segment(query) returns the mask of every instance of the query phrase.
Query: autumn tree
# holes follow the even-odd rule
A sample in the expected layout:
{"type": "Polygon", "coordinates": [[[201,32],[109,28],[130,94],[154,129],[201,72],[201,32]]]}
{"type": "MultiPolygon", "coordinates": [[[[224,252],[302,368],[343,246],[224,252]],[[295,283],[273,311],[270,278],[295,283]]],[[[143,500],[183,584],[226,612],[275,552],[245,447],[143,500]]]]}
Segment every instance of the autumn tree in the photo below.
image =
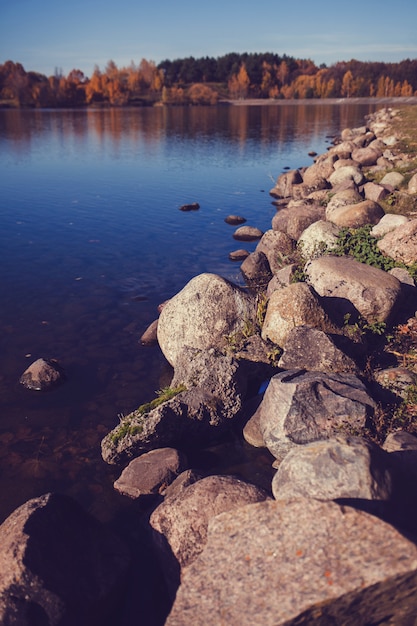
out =
{"type": "Polygon", "coordinates": [[[228,86],[229,91],[231,98],[242,99],[246,98],[249,89],[250,81],[246,68],[245,64],[242,64],[237,74],[233,74],[229,81],[228,86]]]}
{"type": "Polygon", "coordinates": [[[352,96],[353,94],[353,77],[352,72],[349,70],[345,72],[345,73],[342,80],[341,93],[341,95],[348,98],[352,96]]]}
{"type": "Polygon", "coordinates": [[[188,98],[192,104],[207,105],[213,105],[217,103],[218,99],[218,93],[212,89],[208,86],[201,83],[196,83],[190,87],[187,93],[188,98]]]}

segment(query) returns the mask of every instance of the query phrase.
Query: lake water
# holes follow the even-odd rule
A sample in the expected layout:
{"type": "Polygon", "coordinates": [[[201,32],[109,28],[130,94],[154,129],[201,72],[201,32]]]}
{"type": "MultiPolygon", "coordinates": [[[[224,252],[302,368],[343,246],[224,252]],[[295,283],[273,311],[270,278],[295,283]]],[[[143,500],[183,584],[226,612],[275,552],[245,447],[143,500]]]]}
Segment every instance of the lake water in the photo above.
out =
{"type": "MultiPolygon", "coordinates": [[[[178,292],[190,278],[202,272],[213,272],[240,283],[239,265],[228,260],[228,252],[243,246],[232,239],[234,229],[223,221],[228,214],[238,214],[263,230],[269,229],[275,210],[268,192],[277,176],[285,169],[311,164],[308,151],[325,152],[332,137],[346,127],[363,125],[365,115],[376,110],[377,104],[299,104],[221,106],[209,108],[176,108],[0,111],[0,253],[1,257],[0,336],[0,522],[25,500],[54,489],[72,496],[97,517],[106,522],[126,500],[116,494],[111,485],[120,472],[101,461],[100,441],[118,422],[118,418],[155,397],[155,391],[169,383],[171,373],[158,347],[141,347],[139,337],[156,316],[158,304],[178,292]],[[66,384],[50,393],[29,392],[18,381],[24,370],[38,357],[55,358],[63,365],[68,377],[66,384]],[[179,210],[181,204],[199,202],[200,211],[186,213],[179,210]]],[[[210,459],[219,470],[227,471],[224,459],[213,451],[210,459]]],[[[252,459],[247,451],[246,468],[252,459]]],[[[235,461],[229,451],[229,465],[235,461]]],[[[257,244],[247,244],[249,252],[257,244]]]]}

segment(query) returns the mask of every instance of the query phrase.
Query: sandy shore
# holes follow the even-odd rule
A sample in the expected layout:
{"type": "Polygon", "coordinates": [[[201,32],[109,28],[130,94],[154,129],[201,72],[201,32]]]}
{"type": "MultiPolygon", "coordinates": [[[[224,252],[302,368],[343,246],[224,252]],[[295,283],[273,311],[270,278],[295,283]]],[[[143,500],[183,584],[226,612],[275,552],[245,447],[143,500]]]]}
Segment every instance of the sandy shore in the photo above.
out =
{"type": "Polygon", "coordinates": [[[375,104],[387,106],[394,105],[413,105],[417,104],[417,96],[411,97],[398,97],[376,98],[367,97],[361,98],[339,98],[317,99],[285,99],[281,100],[273,99],[257,99],[221,100],[218,104],[226,104],[235,106],[274,105],[280,106],[285,105],[307,105],[312,104],[316,105],[363,104],[375,104]]]}

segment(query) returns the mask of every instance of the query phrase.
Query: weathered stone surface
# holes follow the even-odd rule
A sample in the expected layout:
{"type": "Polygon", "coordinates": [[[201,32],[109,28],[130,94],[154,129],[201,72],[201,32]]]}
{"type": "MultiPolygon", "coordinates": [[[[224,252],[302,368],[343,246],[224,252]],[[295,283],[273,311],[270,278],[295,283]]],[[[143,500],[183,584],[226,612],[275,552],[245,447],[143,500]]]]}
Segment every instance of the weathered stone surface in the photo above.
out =
{"type": "Polygon", "coordinates": [[[352,374],[338,374],[315,372],[306,372],[302,370],[290,370],[272,376],[258,410],[261,432],[266,446],[277,459],[283,458],[283,454],[296,444],[303,444],[337,435],[347,428],[362,428],[365,424],[367,416],[372,414],[375,404],[360,379],[352,374]]]}
{"type": "Polygon", "coordinates": [[[412,450],[417,451],[417,437],[405,431],[396,431],[388,434],[385,440],[383,445],[383,449],[388,452],[398,452],[408,450],[412,450]]]}
{"type": "Polygon", "coordinates": [[[404,367],[394,367],[376,371],[374,374],[375,381],[383,387],[383,388],[388,390],[395,395],[401,398],[405,398],[407,394],[407,389],[411,386],[417,384],[417,374],[414,372],[404,367]]]}
{"type": "Polygon", "coordinates": [[[119,464],[128,462],[132,459],[155,448],[180,446],[200,442],[205,438],[209,439],[209,429],[219,427],[223,420],[222,403],[214,400],[210,394],[205,394],[200,386],[181,393],[157,407],[145,415],[135,411],[123,418],[117,426],[105,436],[101,443],[101,449],[103,460],[110,464],[119,464]]]}
{"type": "Polygon", "coordinates": [[[137,458],[133,459],[123,471],[120,476],[114,483],[114,487],[119,493],[135,499],[142,495],[157,494],[161,493],[180,473],[186,469],[186,458],[184,454],[173,448],[160,448],[148,452],[137,458]]]}
{"type": "Polygon", "coordinates": [[[158,325],[158,342],[165,357],[173,366],[184,345],[200,349],[224,346],[226,336],[241,329],[248,320],[253,319],[255,308],[254,299],[243,290],[217,275],[205,273],[195,277],[177,294],[168,301],[161,312],[158,325]]]}
{"type": "Polygon", "coordinates": [[[268,298],[270,297],[273,292],[289,285],[293,282],[293,278],[297,268],[297,264],[290,264],[277,271],[276,273],[268,284],[266,294],[268,298]]]}
{"type": "Polygon", "coordinates": [[[332,221],[332,214],[341,208],[350,205],[354,204],[363,200],[362,196],[359,193],[356,188],[350,188],[338,192],[334,194],[328,203],[325,212],[325,218],[330,221],[332,221]]]}
{"type": "Polygon", "coordinates": [[[179,583],[178,575],[180,570],[191,563],[203,549],[206,542],[208,522],[211,518],[225,511],[230,511],[246,504],[262,501],[268,497],[262,489],[233,477],[216,475],[206,477],[192,484],[176,497],[164,500],[153,512],[150,518],[150,524],[153,530],[153,539],[164,567],[168,583],[173,591],[179,583]]]}
{"type": "Polygon", "coordinates": [[[290,206],[277,212],[272,219],[272,230],[285,232],[291,238],[296,241],[304,230],[313,223],[320,219],[324,219],[325,209],[324,207],[306,199],[303,201],[293,201],[290,206]]]}
{"type": "Polygon", "coordinates": [[[402,285],[404,293],[407,293],[406,298],[407,297],[413,300],[409,303],[414,307],[415,312],[415,305],[417,305],[416,294],[416,290],[417,288],[413,279],[410,273],[406,268],[402,267],[395,267],[390,269],[388,273],[398,279],[402,285]]]}
{"type": "Polygon", "coordinates": [[[287,336],[283,353],[278,363],[279,367],[286,370],[293,369],[303,369],[311,371],[332,372],[349,372],[358,373],[359,369],[353,360],[338,348],[330,337],[325,333],[318,329],[305,326],[298,326],[290,330],[287,336]]]}
{"type": "Polygon", "coordinates": [[[291,170],[280,175],[277,180],[275,186],[270,192],[271,195],[275,197],[280,197],[284,198],[288,197],[292,197],[293,193],[292,193],[294,185],[302,183],[302,178],[300,172],[297,170],[291,170]]]}
{"type": "Polygon", "coordinates": [[[241,264],[241,271],[246,283],[250,286],[255,286],[259,288],[266,286],[272,277],[271,269],[266,255],[261,251],[256,250],[248,256],[241,264]]]}
{"type": "Polygon", "coordinates": [[[351,158],[351,154],[353,150],[357,147],[355,143],[351,140],[343,140],[343,141],[333,146],[329,150],[329,154],[338,155],[339,159],[351,158]]]}
{"type": "Polygon", "coordinates": [[[363,136],[366,134],[367,130],[368,130],[366,126],[360,126],[362,127],[352,128],[346,128],[341,131],[341,139],[344,141],[351,141],[358,137],[363,136]]]}
{"type": "Polygon", "coordinates": [[[183,573],[182,583],[165,626],[252,626],[257,623],[266,626],[295,626],[301,624],[342,624],[346,626],[389,623],[404,626],[413,623],[417,612],[417,546],[393,527],[370,514],[331,502],[300,500],[252,504],[218,516],[210,521],[206,548],[183,573]]]}
{"type": "Polygon", "coordinates": [[[338,167],[332,174],[329,179],[330,184],[334,187],[339,185],[345,181],[350,180],[354,182],[355,184],[360,185],[364,178],[362,171],[356,166],[351,165],[347,165],[343,167],[338,167]]]}
{"type": "Polygon", "coordinates": [[[240,241],[254,241],[260,239],[264,233],[258,228],[254,227],[246,225],[247,226],[242,226],[237,229],[233,234],[233,238],[240,241]]]}
{"type": "Polygon", "coordinates": [[[148,346],[154,345],[158,343],[157,336],[158,318],[150,324],[142,335],[139,342],[143,345],[148,346]]]}
{"type": "Polygon", "coordinates": [[[342,158],[338,157],[340,158],[334,163],[334,169],[336,170],[343,167],[349,166],[358,167],[358,163],[353,160],[354,159],[348,158],[342,158]]]}
{"type": "Polygon", "coordinates": [[[240,412],[247,389],[249,371],[245,361],[220,354],[213,350],[200,351],[192,348],[185,348],[178,355],[173,379],[170,386],[174,389],[186,388],[169,400],[145,414],[135,411],[123,418],[115,429],[103,439],[101,445],[103,458],[107,463],[114,464],[122,463],[153,449],[165,447],[177,447],[210,441],[228,421],[240,412]]]}
{"type": "Polygon", "coordinates": [[[376,224],[383,217],[384,212],[381,206],[377,203],[371,200],[364,200],[364,201],[338,208],[332,212],[331,221],[340,227],[357,228],[370,224],[376,224]]]}
{"type": "Polygon", "coordinates": [[[394,483],[394,497],[392,511],[390,519],[401,528],[408,530],[414,535],[417,522],[417,494],[415,486],[417,483],[417,438],[408,432],[402,431],[396,431],[388,435],[382,448],[389,453],[393,471],[394,483]]]}
{"type": "Polygon", "coordinates": [[[386,187],[373,182],[367,182],[363,187],[365,199],[374,201],[375,202],[379,202],[384,199],[390,194],[386,187]]]}
{"type": "Polygon", "coordinates": [[[408,193],[413,194],[417,194],[417,173],[413,175],[408,184],[408,193]]]}
{"type": "Polygon", "coordinates": [[[293,253],[295,248],[293,239],[284,232],[271,229],[265,232],[256,247],[256,252],[261,252],[266,255],[271,271],[274,274],[286,264],[286,259],[293,253]]]}
{"type": "Polygon", "coordinates": [[[297,200],[308,199],[316,199],[314,194],[321,194],[330,188],[330,183],[324,178],[318,178],[313,182],[315,183],[310,185],[303,183],[293,186],[292,191],[292,199],[296,201],[297,200]]]}
{"type": "Polygon", "coordinates": [[[301,498],[312,498],[320,500],[330,500],[343,499],[346,503],[360,501],[361,509],[370,512],[382,512],[392,497],[393,484],[392,471],[389,455],[376,445],[359,437],[339,436],[328,440],[318,441],[292,449],[282,461],[272,481],[272,489],[275,499],[282,500],[301,498]],[[386,505],[381,506],[382,501],[386,505]]]}
{"type": "Polygon", "coordinates": [[[21,376],[20,383],[28,389],[39,391],[48,391],[61,384],[66,380],[65,372],[56,360],[39,358],[30,365],[21,376]]]}
{"type": "Polygon", "coordinates": [[[371,235],[378,238],[385,236],[389,232],[406,223],[410,220],[408,217],[402,215],[390,214],[385,214],[379,221],[376,225],[374,225],[371,231],[371,235]]]}
{"type": "Polygon", "coordinates": [[[50,493],[28,501],[12,513],[0,527],[0,623],[6,625],[31,626],[39,625],[60,626],[89,626],[102,624],[110,615],[125,580],[129,564],[129,555],[123,543],[83,510],[76,502],[65,496],[50,493]]]}
{"type": "Polygon", "coordinates": [[[368,322],[389,322],[393,317],[401,295],[401,284],[395,277],[377,268],[361,263],[349,257],[324,256],[307,263],[305,270],[309,282],[318,294],[327,299],[323,303],[327,310],[332,310],[332,314],[341,322],[346,314],[354,315],[359,312],[368,322]]]}
{"type": "Polygon", "coordinates": [[[319,328],[323,330],[328,330],[332,327],[313,289],[305,283],[293,283],[286,287],[272,293],[269,299],[261,335],[264,340],[269,340],[281,347],[285,345],[290,330],[297,326],[305,325],[319,328]]]}
{"type": "Polygon", "coordinates": [[[404,224],[399,226],[394,230],[386,234],[378,243],[378,247],[381,252],[399,262],[409,265],[417,261],[417,219],[413,219],[404,224]]]}
{"type": "Polygon", "coordinates": [[[324,179],[328,180],[334,170],[334,163],[337,158],[335,155],[326,155],[323,159],[318,158],[314,164],[305,169],[302,175],[304,183],[310,186],[314,186],[318,180],[324,179]]]}
{"type": "Polygon", "coordinates": [[[255,414],[248,420],[243,429],[243,436],[246,442],[252,446],[257,448],[261,448],[265,447],[265,445],[260,427],[259,417],[259,413],[255,411],[255,414]]]}
{"type": "Polygon", "coordinates": [[[398,189],[404,182],[404,176],[398,172],[393,171],[388,173],[381,179],[380,183],[383,185],[388,185],[394,188],[394,189],[398,189]]]}
{"type": "Polygon", "coordinates": [[[374,143],[374,146],[362,147],[357,148],[352,151],[352,159],[358,162],[362,166],[370,166],[376,164],[377,160],[382,154],[382,150],[377,148],[377,147],[374,143]]]}
{"type": "Polygon", "coordinates": [[[298,240],[298,247],[304,259],[311,259],[318,256],[322,256],[323,250],[331,250],[337,243],[338,239],[339,227],[330,221],[318,220],[303,231],[298,240]]]}
{"type": "Polygon", "coordinates": [[[184,490],[192,484],[202,479],[205,476],[197,470],[189,469],[182,472],[174,479],[172,483],[167,486],[162,492],[165,499],[171,498],[175,498],[183,493],[184,490]]]}

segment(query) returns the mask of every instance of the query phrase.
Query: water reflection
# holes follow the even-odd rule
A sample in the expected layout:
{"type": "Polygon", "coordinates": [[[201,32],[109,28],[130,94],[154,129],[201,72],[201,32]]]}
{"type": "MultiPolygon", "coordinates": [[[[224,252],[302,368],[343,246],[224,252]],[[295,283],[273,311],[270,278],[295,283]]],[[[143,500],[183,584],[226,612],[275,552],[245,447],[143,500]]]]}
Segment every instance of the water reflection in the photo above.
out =
{"type": "Polygon", "coordinates": [[[351,125],[352,120],[363,121],[363,115],[377,109],[377,104],[350,104],[345,102],[340,104],[283,104],[267,106],[238,106],[192,107],[118,108],[59,110],[4,110],[0,112],[2,123],[1,141],[10,140],[9,148],[14,150],[30,144],[46,133],[54,135],[57,143],[71,143],[75,140],[89,141],[93,137],[101,143],[111,140],[115,147],[126,139],[132,144],[143,143],[150,145],[163,141],[166,137],[177,136],[186,139],[210,136],[243,144],[250,139],[268,143],[293,141],[294,136],[306,142],[314,142],[330,124],[336,129],[343,128],[351,125]]]}
{"type": "MultiPolygon", "coordinates": [[[[108,519],[125,500],[114,492],[111,484],[118,472],[101,462],[100,441],[121,416],[154,397],[155,390],[169,383],[171,373],[158,348],[143,348],[138,341],[144,329],[155,319],[158,304],[178,291],[193,276],[206,270],[240,281],[239,268],[228,261],[228,253],[234,248],[233,231],[223,220],[230,213],[239,213],[264,230],[269,228],[275,210],[268,195],[259,191],[272,186],[268,173],[276,177],[285,165],[300,166],[308,163],[308,150],[325,151],[327,134],[336,134],[342,127],[363,124],[363,119],[376,105],[281,105],[277,106],[188,108],[0,111],[0,166],[2,173],[0,248],[2,255],[2,291],[0,303],[0,332],[2,359],[0,365],[0,521],[25,500],[53,489],[70,494],[101,519],[108,519]],[[38,394],[24,389],[17,380],[28,365],[40,356],[59,359],[67,373],[68,383],[50,394],[38,394]],[[188,214],[177,210],[181,204],[198,200],[202,210],[188,214]]],[[[244,469],[235,458],[233,464],[246,476],[255,459],[251,456],[244,469]]]]}

